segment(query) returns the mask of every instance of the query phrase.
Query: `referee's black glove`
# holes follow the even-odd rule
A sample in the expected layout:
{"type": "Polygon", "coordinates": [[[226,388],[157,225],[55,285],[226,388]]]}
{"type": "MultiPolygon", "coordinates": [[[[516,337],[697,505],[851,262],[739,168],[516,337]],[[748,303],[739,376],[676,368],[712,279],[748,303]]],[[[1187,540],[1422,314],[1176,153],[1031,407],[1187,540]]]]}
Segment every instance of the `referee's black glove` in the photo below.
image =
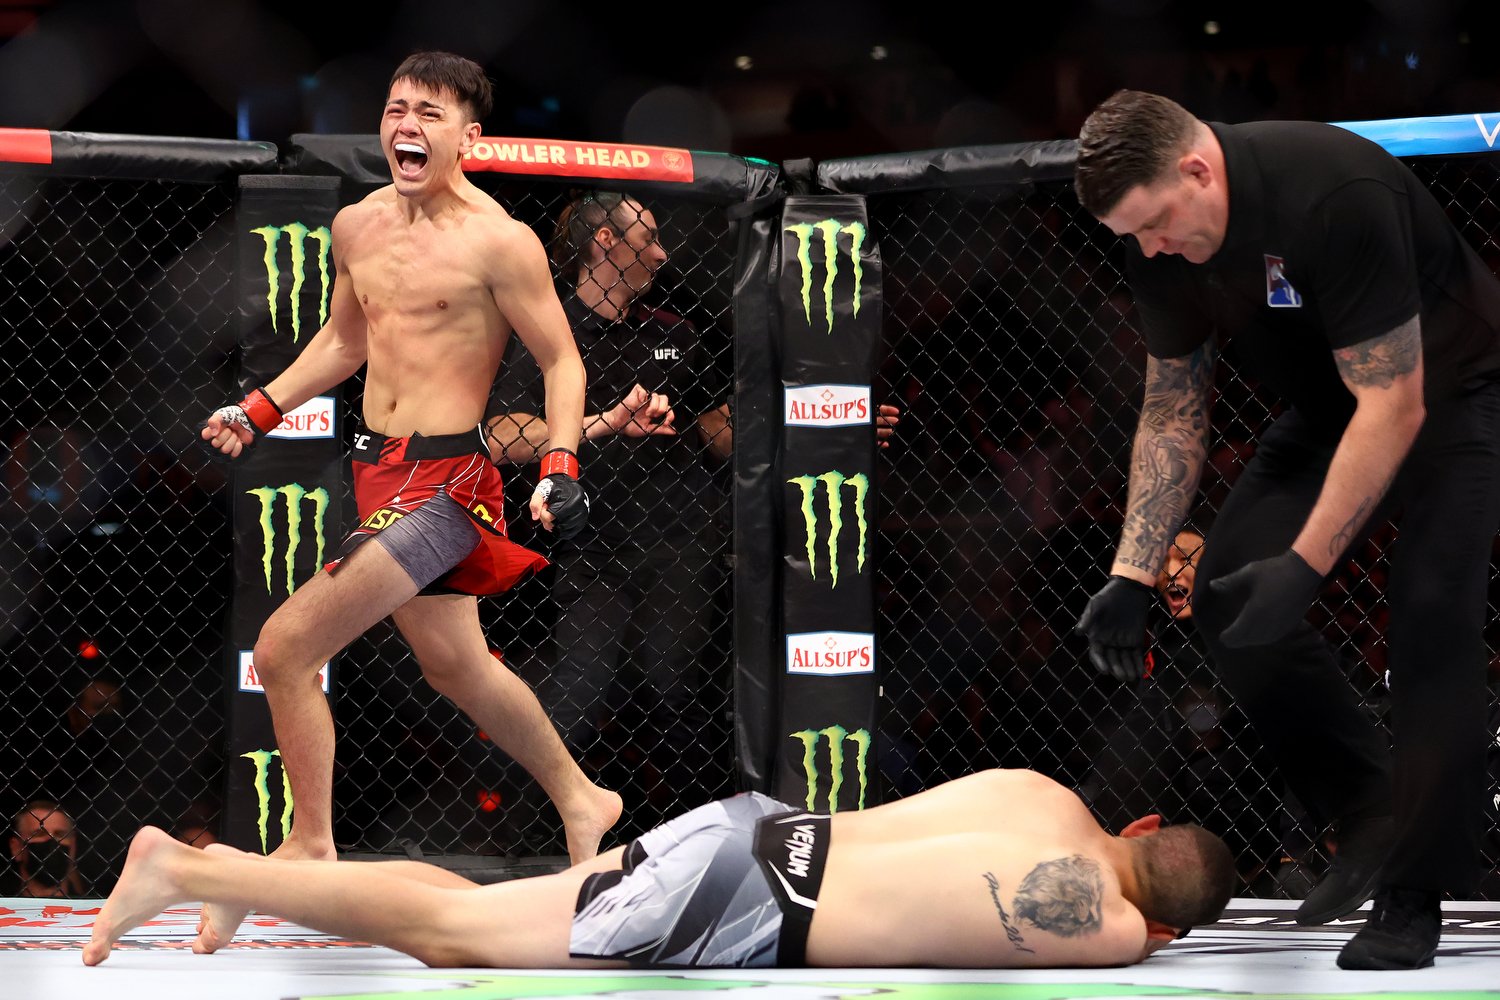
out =
{"type": "Polygon", "coordinates": [[[1289,549],[1280,555],[1250,563],[1231,573],[1210,582],[1209,589],[1230,607],[1239,609],[1233,621],[1221,632],[1220,639],[1225,646],[1233,648],[1273,643],[1289,634],[1304,618],[1321,585],[1322,576],[1293,550],[1289,549]]]}
{"type": "Polygon", "coordinates": [[[1141,679],[1147,672],[1146,639],[1146,617],[1155,592],[1154,588],[1135,580],[1120,576],[1112,576],[1107,584],[1091,598],[1074,630],[1088,638],[1090,659],[1099,673],[1124,681],[1141,679]]]}

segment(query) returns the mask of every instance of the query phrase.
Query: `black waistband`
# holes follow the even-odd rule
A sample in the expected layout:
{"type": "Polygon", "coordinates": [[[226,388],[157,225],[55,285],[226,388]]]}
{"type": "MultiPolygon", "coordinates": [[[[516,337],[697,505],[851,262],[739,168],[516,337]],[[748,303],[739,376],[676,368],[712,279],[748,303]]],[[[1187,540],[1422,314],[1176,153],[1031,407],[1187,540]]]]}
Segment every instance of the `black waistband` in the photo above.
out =
{"type": "Polygon", "coordinates": [[[458,457],[474,454],[489,456],[488,448],[481,426],[476,426],[473,430],[454,434],[430,436],[415,433],[408,437],[388,437],[359,425],[355,432],[352,460],[378,465],[382,460],[399,462],[458,457]]]}
{"type": "Polygon", "coordinates": [[[752,851],[770,885],[783,916],[776,965],[793,967],[806,965],[806,944],[826,864],[830,830],[830,816],[805,812],[790,812],[763,817],[756,822],[752,851]]]}

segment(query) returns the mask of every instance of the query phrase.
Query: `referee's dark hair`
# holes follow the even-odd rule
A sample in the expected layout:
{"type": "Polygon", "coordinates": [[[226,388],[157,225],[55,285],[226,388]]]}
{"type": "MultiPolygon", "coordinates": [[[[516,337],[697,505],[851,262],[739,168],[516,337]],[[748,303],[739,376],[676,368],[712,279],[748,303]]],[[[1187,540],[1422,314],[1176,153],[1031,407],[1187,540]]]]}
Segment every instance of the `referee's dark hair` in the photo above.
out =
{"type": "Polygon", "coordinates": [[[1161,178],[1170,165],[1190,147],[1200,121],[1178,103],[1155,94],[1131,90],[1119,90],[1095,109],[1085,121],[1078,139],[1074,189],[1084,209],[1099,219],[1113,211],[1126,193],[1138,185],[1149,185],[1161,178]]]}

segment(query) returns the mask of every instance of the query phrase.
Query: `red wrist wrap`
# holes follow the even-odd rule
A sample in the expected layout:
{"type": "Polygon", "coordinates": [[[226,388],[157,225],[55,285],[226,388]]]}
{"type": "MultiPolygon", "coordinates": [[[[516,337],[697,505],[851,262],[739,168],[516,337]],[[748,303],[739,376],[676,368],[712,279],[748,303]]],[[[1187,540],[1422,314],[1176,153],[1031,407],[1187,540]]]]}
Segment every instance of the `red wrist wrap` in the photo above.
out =
{"type": "Polygon", "coordinates": [[[266,393],[262,388],[256,388],[239,404],[258,433],[265,434],[274,429],[282,422],[283,412],[266,393]]]}
{"type": "Polygon", "coordinates": [[[558,472],[575,480],[579,478],[580,468],[576,455],[567,449],[557,448],[547,453],[542,460],[541,471],[541,479],[558,472]]]}

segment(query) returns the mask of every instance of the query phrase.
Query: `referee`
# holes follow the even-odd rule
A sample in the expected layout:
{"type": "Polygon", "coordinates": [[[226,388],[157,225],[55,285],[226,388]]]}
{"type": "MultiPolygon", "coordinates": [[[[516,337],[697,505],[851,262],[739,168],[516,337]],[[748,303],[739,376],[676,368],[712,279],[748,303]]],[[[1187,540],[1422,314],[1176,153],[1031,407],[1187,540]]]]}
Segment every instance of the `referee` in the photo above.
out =
{"type": "Polygon", "coordinates": [[[1441,931],[1440,894],[1470,892],[1477,870],[1484,775],[1486,593],[1492,540],[1500,523],[1500,284],[1450,223],[1439,204],[1406,166],[1373,143],[1337,126],[1304,122],[1204,123],[1165,97],[1121,90],[1090,113],[1080,135],[1075,185],[1082,205],[1127,243],[1127,269],[1148,353],[1144,400],[1133,451],[1126,518],[1108,584],[1092,597],[1079,623],[1097,668],[1120,677],[1138,674],[1152,581],[1197,489],[1207,441],[1215,361],[1221,349],[1286,403],[1216,518],[1200,562],[1194,618],[1226,683],[1313,819],[1336,824],[1338,849],[1332,869],[1297,910],[1299,923],[1319,924],[1350,912],[1374,893],[1375,911],[1337,958],[1345,969],[1415,968],[1432,964],[1441,931]],[[1395,515],[1400,532],[1386,594],[1394,752],[1361,707],[1329,644],[1304,618],[1325,577],[1370,528],[1395,515]]]}

